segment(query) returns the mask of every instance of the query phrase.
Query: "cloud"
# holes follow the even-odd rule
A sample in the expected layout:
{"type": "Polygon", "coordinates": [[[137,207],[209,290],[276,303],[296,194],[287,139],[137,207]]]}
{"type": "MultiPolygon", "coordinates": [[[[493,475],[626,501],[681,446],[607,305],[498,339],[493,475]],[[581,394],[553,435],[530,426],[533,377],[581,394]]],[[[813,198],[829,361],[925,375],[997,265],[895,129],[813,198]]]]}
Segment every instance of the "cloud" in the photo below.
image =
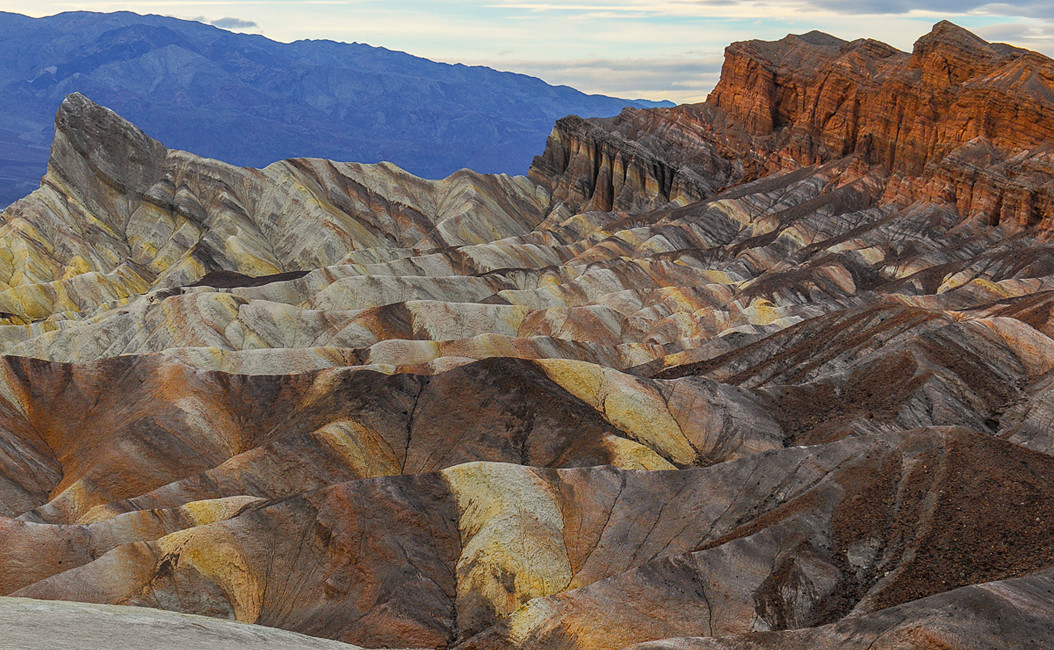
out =
{"type": "Polygon", "coordinates": [[[1048,0],[1022,0],[1013,3],[995,2],[988,0],[862,0],[852,3],[847,3],[842,0],[809,0],[812,5],[839,13],[848,14],[881,14],[892,15],[924,12],[934,14],[961,15],[966,14],[990,16],[1017,16],[1054,19],[1054,5],[1048,0]]]}
{"type": "Polygon", "coordinates": [[[840,13],[851,14],[906,14],[912,11],[917,11],[958,14],[973,10],[990,3],[984,0],[859,0],[850,4],[840,0],[812,0],[811,4],[840,13]]]}
{"type": "Polygon", "coordinates": [[[718,79],[721,54],[729,42],[750,39],[772,40],[816,29],[849,40],[870,36],[905,51],[939,19],[948,19],[990,41],[1000,41],[1054,55],[1054,0],[725,0],[470,0],[381,2],[377,0],[21,0],[7,0],[4,9],[39,15],[69,8],[120,9],[168,13],[181,16],[210,12],[213,17],[230,13],[242,18],[197,19],[226,29],[252,31],[285,42],[311,37],[363,42],[444,62],[475,64],[530,74],[555,84],[565,84],[591,93],[681,101],[701,101],[718,79]]]}
{"type": "Polygon", "coordinates": [[[780,17],[812,7],[843,15],[903,15],[925,13],[955,15],[967,14],[1011,16],[1046,17],[1054,18],[1054,5],[1048,0],[1020,0],[1013,2],[986,0],[858,0],[852,3],[841,0],[722,0],[670,0],[647,3],[639,0],[589,0],[573,3],[563,3],[528,0],[492,0],[486,6],[504,9],[518,9],[537,13],[544,12],[580,13],[639,16],[684,16],[707,17],[721,16],[758,17],[780,17]]]}
{"type": "Polygon", "coordinates": [[[226,17],[218,19],[210,20],[202,16],[192,19],[197,21],[215,26],[223,29],[232,30],[256,29],[258,26],[256,22],[232,17],[226,17]]]}
{"type": "Polygon", "coordinates": [[[734,17],[739,18],[755,18],[759,16],[776,17],[787,17],[796,15],[801,11],[815,5],[807,0],[780,0],[776,2],[765,0],[735,0],[731,2],[724,0],[673,0],[662,2],[642,2],[638,0],[590,1],[575,3],[563,3],[511,0],[497,0],[481,5],[487,8],[507,10],[518,10],[534,14],[551,13],[563,16],[576,16],[589,19],[618,18],[633,19],[651,19],[659,17],[706,18],[734,17]]]}
{"type": "Polygon", "coordinates": [[[258,23],[233,17],[225,17],[211,22],[212,25],[225,29],[241,29],[256,28],[258,23]]]}
{"type": "Polygon", "coordinates": [[[720,57],[683,55],[657,58],[596,58],[572,60],[515,60],[507,59],[477,62],[491,67],[523,73],[538,77],[549,83],[570,85],[585,92],[599,93],[630,98],[667,99],[680,103],[703,101],[719,78],[722,62],[720,57]]]}
{"type": "Polygon", "coordinates": [[[1054,21],[1045,23],[1002,23],[980,28],[973,30],[981,37],[991,42],[1009,42],[1019,46],[1041,51],[1054,52],[1054,21]]]}

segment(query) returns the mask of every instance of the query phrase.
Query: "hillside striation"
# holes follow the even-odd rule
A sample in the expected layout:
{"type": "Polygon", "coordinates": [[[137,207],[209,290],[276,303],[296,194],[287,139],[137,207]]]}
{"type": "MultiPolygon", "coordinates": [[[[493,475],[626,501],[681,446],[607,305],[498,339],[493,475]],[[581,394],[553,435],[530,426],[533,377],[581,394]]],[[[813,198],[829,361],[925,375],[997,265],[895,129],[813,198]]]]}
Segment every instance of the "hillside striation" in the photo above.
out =
{"type": "MultiPolygon", "coordinates": [[[[293,158],[261,169],[237,167],[167,148],[111,111],[76,93],[64,99],[43,185],[0,215],[0,596],[0,613],[33,607],[35,621],[138,615],[110,606],[140,606],[144,622],[183,635],[171,612],[229,619],[369,648],[865,648],[1019,646],[1054,636],[1054,258],[1050,130],[1054,124],[1054,63],[1037,54],[985,41],[942,22],[908,54],[872,41],[847,42],[817,33],[730,46],[721,82],[707,104],[560,120],[526,177],[458,172],[438,182],[419,179],[396,167],[293,158]]],[[[236,634],[246,629],[205,626],[186,635],[236,634]]]]}

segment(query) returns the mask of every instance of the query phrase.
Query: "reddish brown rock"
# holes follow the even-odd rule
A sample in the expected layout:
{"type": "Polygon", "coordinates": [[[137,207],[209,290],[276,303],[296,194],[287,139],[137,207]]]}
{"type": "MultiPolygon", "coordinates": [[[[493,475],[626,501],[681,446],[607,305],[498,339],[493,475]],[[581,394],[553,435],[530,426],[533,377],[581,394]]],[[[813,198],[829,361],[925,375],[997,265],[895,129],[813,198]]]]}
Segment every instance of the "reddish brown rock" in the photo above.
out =
{"type": "Polygon", "coordinates": [[[872,41],[845,42],[819,33],[730,46],[721,84],[707,104],[560,122],[527,179],[460,174],[441,182],[420,181],[391,168],[299,160],[251,171],[165,149],[113,114],[77,95],[65,102],[46,186],[6,212],[0,232],[0,469],[0,593],[147,606],[257,623],[373,647],[608,648],[651,642],[674,647],[866,647],[979,643],[1011,646],[1051,628],[1049,572],[1054,561],[1054,247],[1046,242],[1051,214],[1051,61],[1039,55],[984,41],[944,22],[907,54],[872,41]]]}
{"type": "Polygon", "coordinates": [[[908,203],[919,199],[954,203],[964,215],[981,212],[993,222],[1014,228],[1051,227],[1046,221],[1054,217],[1054,199],[1049,181],[1052,162],[1046,145],[1054,138],[1054,62],[1040,54],[1002,44],[991,44],[945,20],[917,42],[911,55],[872,40],[845,41],[819,32],[789,36],[777,42],[745,41],[727,47],[721,80],[705,104],[647,111],[630,110],[608,121],[567,119],[558,123],[545,152],[532,166],[532,177],[553,187],[553,197],[584,209],[640,210],[680,198],[694,200],[793,164],[811,165],[850,155],[892,177],[886,199],[908,203]],[[632,168],[635,172],[612,174],[607,170],[632,168]],[[632,191],[637,203],[622,197],[632,191]],[[640,164],[650,158],[663,163],[640,164]]]}
{"type": "MultiPolygon", "coordinates": [[[[974,432],[949,428],[850,438],[830,444],[783,449],[709,467],[663,472],[629,471],[606,467],[548,470],[501,463],[469,463],[431,474],[384,477],[348,482],[274,501],[250,502],[223,517],[184,528],[169,516],[173,530],[157,537],[138,536],[117,518],[91,526],[53,526],[50,532],[74,549],[105,537],[123,541],[99,557],[22,586],[15,596],[151,606],[254,622],[372,647],[435,646],[460,642],[464,648],[519,647],[616,647],[671,636],[719,635],[827,625],[849,615],[886,609],[966,585],[1029,574],[1054,562],[1054,539],[1047,524],[1054,515],[1054,458],[974,432]]],[[[38,561],[68,552],[50,545],[36,550],[38,561]]],[[[32,530],[6,533],[14,541],[33,539],[32,530]]],[[[35,554],[20,543],[23,559],[35,554]]]]}

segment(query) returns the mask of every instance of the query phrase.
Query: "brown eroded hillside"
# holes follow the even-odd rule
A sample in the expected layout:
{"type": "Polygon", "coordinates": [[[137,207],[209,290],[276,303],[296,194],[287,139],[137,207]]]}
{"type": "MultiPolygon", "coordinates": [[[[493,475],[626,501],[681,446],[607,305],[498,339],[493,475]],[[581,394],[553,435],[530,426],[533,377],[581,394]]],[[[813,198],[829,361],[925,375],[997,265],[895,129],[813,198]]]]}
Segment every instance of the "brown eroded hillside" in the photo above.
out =
{"type": "MultiPolygon", "coordinates": [[[[394,167],[293,159],[254,171],[172,150],[82,95],[66,99],[43,186],[0,218],[0,595],[137,606],[236,620],[372,648],[833,648],[1022,646],[1054,636],[1054,249],[1051,245],[1054,61],[940,23],[907,54],[873,41],[844,41],[818,33],[729,46],[720,84],[706,104],[624,112],[614,119],[561,119],[526,178],[460,172],[442,181],[419,180],[394,167]]],[[[57,604],[38,617],[134,612],[57,604]]]]}

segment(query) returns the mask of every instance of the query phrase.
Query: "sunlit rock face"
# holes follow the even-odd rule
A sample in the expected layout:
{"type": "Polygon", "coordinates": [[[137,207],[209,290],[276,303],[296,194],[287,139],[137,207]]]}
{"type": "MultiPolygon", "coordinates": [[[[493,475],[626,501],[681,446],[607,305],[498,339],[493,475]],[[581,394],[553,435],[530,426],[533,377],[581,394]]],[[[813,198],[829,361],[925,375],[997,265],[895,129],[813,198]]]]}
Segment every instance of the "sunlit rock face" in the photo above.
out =
{"type": "Polygon", "coordinates": [[[730,46],[722,82],[707,104],[560,121],[526,178],[460,173],[440,181],[419,180],[394,167],[293,160],[254,171],[166,149],[120,117],[75,94],[60,109],[51,163],[41,189],[6,210],[0,229],[0,452],[0,595],[143,606],[254,623],[365,647],[560,648],[722,648],[995,646],[1054,635],[1050,574],[1054,564],[1054,255],[1048,242],[1053,63],[1037,54],[989,43],[944,22],[907,54],[871,41],[845,42],[817,33],[730,46]]]}

